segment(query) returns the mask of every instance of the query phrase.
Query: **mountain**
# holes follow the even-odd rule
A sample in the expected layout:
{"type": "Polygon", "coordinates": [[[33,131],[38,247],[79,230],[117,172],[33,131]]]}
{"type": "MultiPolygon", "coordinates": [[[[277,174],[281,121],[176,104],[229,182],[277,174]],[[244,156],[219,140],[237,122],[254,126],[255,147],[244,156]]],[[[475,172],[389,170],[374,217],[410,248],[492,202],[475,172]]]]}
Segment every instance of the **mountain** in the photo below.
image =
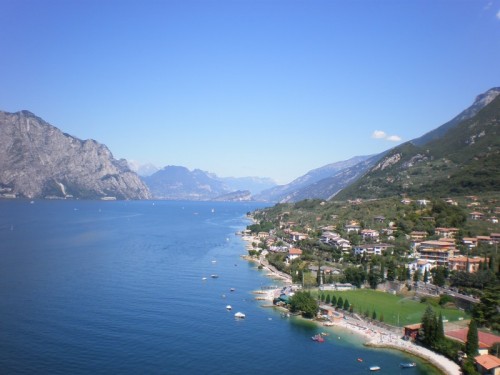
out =
{"type": "Polygon", "coordinates": [[[137,173],[139,176],[144,177],[149,176],[155,173],[160,169],[156,167],[156,166],[150,163],[142,164],[132,160],[127,160],[127,162],[131,170],[137,173]]]}
{"type": "Polygon", "coordinates": [[[135,173],[130,170],[126,160],[115,160],[107,147],[93,140],[81,140],[64,133],[28,111],[12,113],[0,111],[0,194],[4,197],[37,198],[62,198],[101,199],[147,199],[151,197],[149,190],[135,173]]]}
{"type": "Polygon", "coordinates": [[[269,189],[277,185],[275,181],[270,178],[260,177],[215,177],[228,186],[229,190],[248,190],[254,195],[258,194],[265,190],[269,189]]]}
{"type": "Polygon", "coordinates": [[[327,199],[331,196],[363,174],[367,170],[382,156],[380,155],[373,155],[369,156],[356,156],[350,159],[329,164],[319,168],[312,170],[288,184],[274,187],[266,190],[255,196],[256,200],[275,202],[296,202],[303,199],[309,199],[314,198],[327,199]]]}
{"type": "Polygon", "coordinates": [[[274,181],[268,178],[250,177],[237,178],[233,177],[219,177],[215,174],[196,169],[192,171],[185,167],[181,166],[167,166],[152,175],[147,177],[143,177],[144,182],[148,185],[155,198],[171,200],[225,200],[229,201],[238,200],[252,200],[251,196],[255,191],[259,191],[266,187],[275,185],[274,181]]]}
{"type": "Polygon", "coordinates": [[[465,195],[500,191],[500,119],[500,89],[494,88],[477,97],[473,105],[449,122],[422,137],[389,150],[386,155],[360,179],[339,193],[335,198],[339,200],[361,198],[377,198],[400,195],[417,196],[423,197],[465,195]]]}
{"type": "Polygon", "coordinates": [[[241,201],[249,201],[253,200],[251,192],[248,190],[239,190],[233,192],[222,195],[212,199],[214,201],[234,201],[232,202],[241,201]]]}
{"type": "Polygon", "coordinates": [[[426,144],[429,142],[442,138],[448,130],[456,126],[462,122],[473,117],[481,110],[493,101],[500,93],[500,86],[489,90],[484,93],[477,96],[473,104],[465,110],[448,122],[416,139],[412,140],[411,143],[417,146],[421,146],[426,144]]]}
{"type": "Polygon", "coordinates": [[[217,197],[231,192],[224,183],[215,178],[208,173],[197,169],[191,171],[187,168],[180,166],[167,166],[148,177],[143,177],[143,179],[150,189],[155,198],[173,200],[210,200],[217,197]]]}

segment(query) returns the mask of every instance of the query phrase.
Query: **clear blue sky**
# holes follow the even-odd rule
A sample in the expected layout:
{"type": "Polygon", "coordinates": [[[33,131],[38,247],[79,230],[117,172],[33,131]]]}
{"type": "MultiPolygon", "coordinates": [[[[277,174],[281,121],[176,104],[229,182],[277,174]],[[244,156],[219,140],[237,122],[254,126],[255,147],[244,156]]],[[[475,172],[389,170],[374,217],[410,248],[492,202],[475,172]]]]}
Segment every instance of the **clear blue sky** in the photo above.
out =
{"type": "Polygon", "coordinates": [[[92,138],[108,146],[115,157],[163,166],[178,165],[210,171],[221,176],[257,176],[274,178],[278,183],[287,183],[312,169],[357,155],[373,154],[424,134],[449,120],[471,104],[477,95],[500,84],[500,1],[479,0],[459,1],[421,0],[367,1],[303,0],[183,0],[177,1],[71,0],[0,0],[0,111],[29,110],[65,132],[82,139],[92,138]]]}

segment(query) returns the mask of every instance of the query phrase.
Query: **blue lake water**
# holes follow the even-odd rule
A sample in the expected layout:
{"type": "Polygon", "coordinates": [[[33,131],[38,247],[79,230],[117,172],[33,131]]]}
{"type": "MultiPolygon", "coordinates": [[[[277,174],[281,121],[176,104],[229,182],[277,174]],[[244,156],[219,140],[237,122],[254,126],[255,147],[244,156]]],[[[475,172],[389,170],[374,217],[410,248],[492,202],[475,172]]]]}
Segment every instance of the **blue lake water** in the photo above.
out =
{"type": "Polygon", "coordinates": [[[311,336],[323,329],[301,319],[282,319],[279,312],[271,308],[264,308],[251,292],[273,282],[261,271],[239,257],[245,253],[245,243],[234,233],[249,225],[244,214],[259,207],[257,203],[158,202],[24,201],[0,200],[0,374],[255,374],[259,373],[296,374],[315,372],[338,374],[367,374],[369,365],[380,365],[384,374],[428,374],[434,371],[419,360],[417,369],[400,370],[399,363],[416,359],[400,352],[364,348],[355,335],[339,331],[329,336],[324,344],[312,342],[311,336]],[[235,320],[235,311],[245,312],[246,320],[235,320]],[[225,311],[226,304],[232,305],[233,312],[225,311]],[[217,279],[210,278],[211,273],[219,275],[217,279]]]}

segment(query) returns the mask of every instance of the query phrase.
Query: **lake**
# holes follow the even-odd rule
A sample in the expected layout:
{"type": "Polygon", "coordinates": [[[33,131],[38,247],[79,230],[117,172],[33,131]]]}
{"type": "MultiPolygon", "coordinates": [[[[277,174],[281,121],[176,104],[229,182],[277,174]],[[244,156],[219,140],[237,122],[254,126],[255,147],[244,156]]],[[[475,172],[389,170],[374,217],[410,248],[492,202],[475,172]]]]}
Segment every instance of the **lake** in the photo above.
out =
{"type": "Polygon", "coordinates": [[[141,201],[135,202],[1,200],[0,207],[0,370],[3,374],[252,374],[268,372],[275,374],[299,374],[313,372],[337,374],[366,374],[370,365],[381,365],[383,374],[430,374],[432,369],[419,360],[417,369],[400,370],[399,363],[416,359],[395,351],[364,348],[356,335],[340,331],[327,337],[325,343],[316,343],[310,338],[322,328],[301,319],[283,319],[277,310],[263,307],[251,292],[274,282],[262,271],[240,257],[245,251],[245,243],[235,234],[249,224],[244,214],[263,205],[256,203],[141,201]],[[235,320],[235,311],[245,312],[247,319],[235,320]],[[232,311],[225,310],[228,303],[233,307],[232,311]]]}

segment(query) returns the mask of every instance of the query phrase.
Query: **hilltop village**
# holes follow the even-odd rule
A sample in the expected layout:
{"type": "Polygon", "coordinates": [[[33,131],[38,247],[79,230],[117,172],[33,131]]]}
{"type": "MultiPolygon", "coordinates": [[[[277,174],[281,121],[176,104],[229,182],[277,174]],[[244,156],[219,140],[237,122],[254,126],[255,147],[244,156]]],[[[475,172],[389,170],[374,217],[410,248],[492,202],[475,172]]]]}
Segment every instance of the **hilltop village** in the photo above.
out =
{"type": "Polygon", "coordinates": [[[298,296],[304,301],[304,295],[309,295],[313,306],[309,316],[328,325],[351,319],[359,320],[364,327],[375,324],[379,331],[386,329],[401,340],[400,349],[414,343],[413,347],[426,348],[444,355],[461,365],[461,371],[468,374],[492,374],[500,370],[500,361],[498,357],[500,320],[499,304],[500,292],[497,253],[500,236],[498,196],[467,196],[462,198],[412,199],[405,197],[401,199],[359,200],[340,202],[309,200],[291,204],[281,204],[248,214],[254,222],[242,233],[249,244],[248,254],[263,267],[269,268],[289,282],[290,286],[273,295],[274,304],[306,315],[308,308],[297,304],[298,296]],[[418,302],[422,310],[418,317],[401,322],[398,307],[388,312],[386,306],[377,306],[377,299],[382,304],[386,303],[384,295],[398,296],[418,302]],[[373,306],[367,309],[357,296],[361,293],[372,293],[373,306]],[[428,340],[437,331],[439,337],[428,340]],[[476,339],[469,338],[475,331],[476,339]],[[432,327],[429,333],[429,320],[432,327]],[[453,310],[462,314],[455,315],[453,310]]]}

